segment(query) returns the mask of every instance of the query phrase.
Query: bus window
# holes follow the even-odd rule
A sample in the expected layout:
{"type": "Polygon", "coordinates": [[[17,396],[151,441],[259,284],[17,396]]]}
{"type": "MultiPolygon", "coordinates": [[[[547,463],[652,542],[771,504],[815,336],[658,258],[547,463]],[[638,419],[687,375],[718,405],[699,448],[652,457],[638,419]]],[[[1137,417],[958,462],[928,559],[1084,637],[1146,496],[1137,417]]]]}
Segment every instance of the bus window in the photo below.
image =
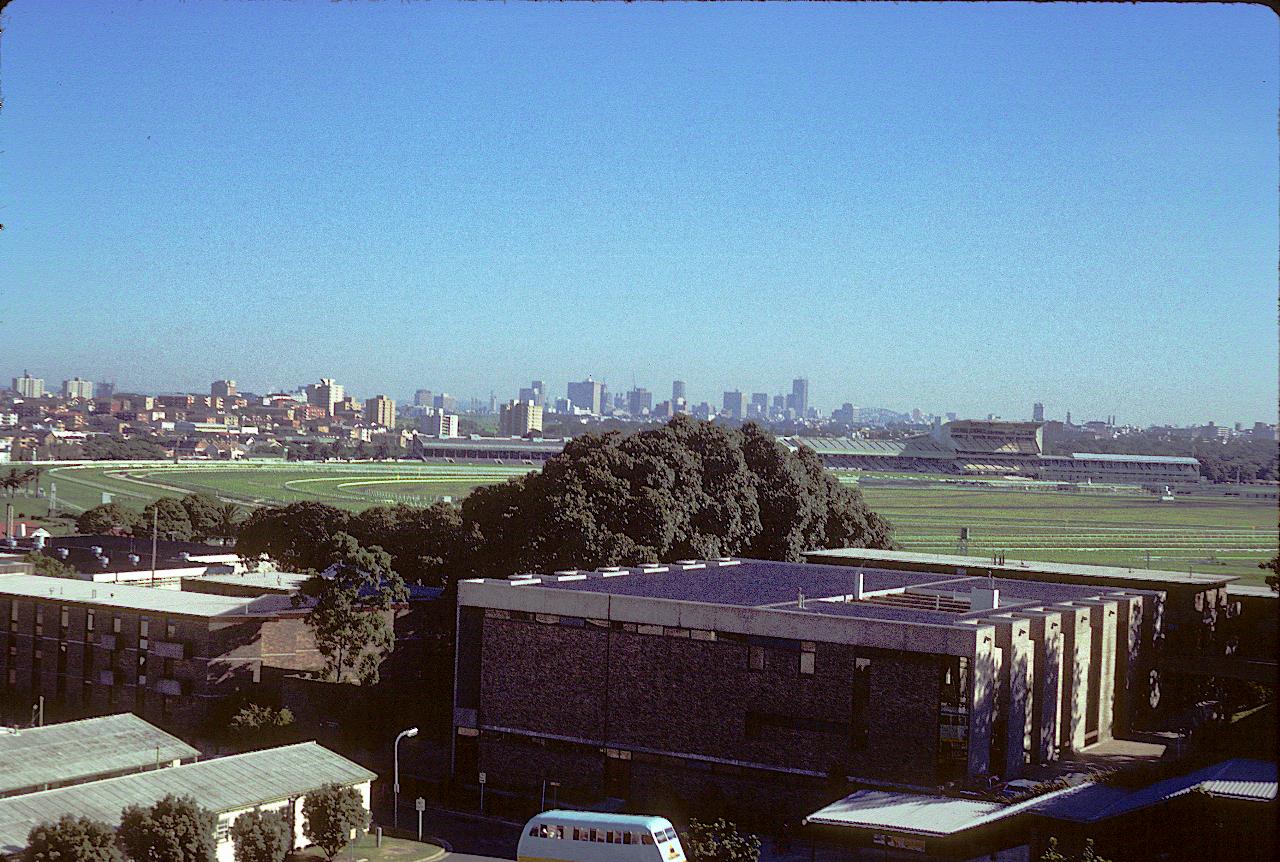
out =
{"type": "Polygon", "coordinates": [[[641,838],[641,843],[644,845],[654,845],[655,843],[654,837],[651,835],[646,833],[642,833],[641,838]]]}
{"type": "Polygon", "coordinates": [[[604,831],[599,829],[592,829],[592,841],[599,843],[603,843],[605,839],[604,831]]]}
{"type": "Polygon", "coordinates": [[[538,826],[532,826],[529,831],[529,837],[538,837],[538,826]]]}
{"type": "Polygon", "coordinates": [[[633,843],[633,833],[629,831],[623,833],[623,844],[629,845],[633,843]]]}
{"type": "Polygon", "coordinates": [[[582,831],[578,827],[574,827],[572,831],[572,839],[576,841],[579,840],[584,840],[582,836],[582,831]]]}

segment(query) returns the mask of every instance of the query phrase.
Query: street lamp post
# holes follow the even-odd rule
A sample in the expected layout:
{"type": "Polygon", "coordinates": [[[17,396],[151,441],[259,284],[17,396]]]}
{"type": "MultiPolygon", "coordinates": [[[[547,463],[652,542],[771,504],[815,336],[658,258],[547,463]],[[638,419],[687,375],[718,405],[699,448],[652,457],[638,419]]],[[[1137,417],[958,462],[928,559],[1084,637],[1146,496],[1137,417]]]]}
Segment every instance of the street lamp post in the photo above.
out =
{"type": "Polygon", "coordinates": [[[412,727],[401,732],[396,738],[393,747],[394,772],[393,785],[393,826],[398,827],[398,798],[400,790],[398,762],[398,747],[402,739],[408,737],[415,737],[418,733],[418,727],[412,727]]]}

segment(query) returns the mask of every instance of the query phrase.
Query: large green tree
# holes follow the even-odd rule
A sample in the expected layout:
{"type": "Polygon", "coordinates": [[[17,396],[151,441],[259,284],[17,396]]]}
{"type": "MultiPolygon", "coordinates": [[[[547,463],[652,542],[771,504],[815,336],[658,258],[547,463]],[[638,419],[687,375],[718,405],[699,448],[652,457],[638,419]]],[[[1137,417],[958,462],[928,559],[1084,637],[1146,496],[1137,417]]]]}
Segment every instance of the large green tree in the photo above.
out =
{"type": "Polygon", "coordinates": [[[282,744],[288,735],[294,723],[293,712],[287,708],[276,709],[254,703],[248,703],[235,714],[227,726],[229,735],[243,745],[261,748],[282,744]]]}
{"type": "Polygon", "coordinates": [[[283,569],[292,571],[323,570],[334,560],[329,542],[335,534],[346,531],[350,514],[319,502],[300,502],[283,506],[262,508],[254,511],[241,523],[235,545],[236,553],[242,557],[254,559],[264,554],[283,569]]]}
{"type": "Polygon", "coordinates": [[[235,862],[283,862],[292,848],[289,822],[285,815],[278,811],[250,811],[238,816],[232,825],[231,834],[233,841],[235,862]]]}
{"type": "Polygon", "coordinates": [[[35,575],[50,577],[75,578],[77,572],[76,568],[53,557],[37,552],[33,552],[24,555],[23,560],[33,564],[35,575]]]}
{"type": "Polygon", "coordinates": [[[364,546],[379,546],[391,555],[392,567],[407,582],[442,584],[446,582],[461,530],[461,513],[456,506],[441,502],[428,507],[419,507],[404,505],[371,507],[351,517],[345,529],[364,546]]]}
{"type": "Polygon", "coordinates": [[[24,862],[122,862],[122,856],[116,845],[116,831],[108,824],[69,814],[65,814],[55,822],[46,822],[33,827],[28,834],[27,845],[23,855],[24,862]]]}
{"type": "Polygon", "coordinates": [[[186,513],[191,526],[191,537],[198,541],[203,541],[211,537],[218,536],[221,523],[221,502],[214,496],[205,492],[185,495],[179,501],[186,513]]]}
{"type": "Polygon", "coordinates": [[[391,566],[391,556],[379,547],[364,548],[348,533],[338,533],[325,545],[331,564],[322,572],[305,581],[295,601],[300,604],[310,600],[311,606],[305,619],[315,638],[317,648],[326,661],[325,672],[337,683],[349,678],[365,684],[377,683],[379,662],[394,648],[393,607],[407,601],[408,595],[404,582],[391,566]]]}
{"type": "Polygon", "coordinates": [[[169,794],[149,807],[131,805],[123,809],[117,833],[119,840],[132,862],[216,862],[216,815],[202,808],[189,796],[179,797],[169,794]]]}
{"type": "Polygon", "coordinates": [[[353,832],[366,829],[369,823],[369,812],[364,806],[361,796],[354,788],[330,783],[306,795],[302,807],[304,819],[304,833],[309,840],[323,851],[330,860],[343,850],[352,839],[353,832]]]}
{"type": "Polygon", "coordinates": [[[113,502],[92,507],[84,512],[77,518],[76,525],[78,532],[85,535],[102,535],[118,531],[131,532],[139,529],[140,515],[135,511],[113,502]]]}
{"type": "Polygon", "coordinates": [[[180,500],[166,497],[162,497],[147,505],[144,509],[138,524],[134,531],[135,535],[144,536],[151,536],[154,526],[156,536],[160,539],[171,541],[190,541],[193,537],[192,523],[186,509],[180,500]]]}

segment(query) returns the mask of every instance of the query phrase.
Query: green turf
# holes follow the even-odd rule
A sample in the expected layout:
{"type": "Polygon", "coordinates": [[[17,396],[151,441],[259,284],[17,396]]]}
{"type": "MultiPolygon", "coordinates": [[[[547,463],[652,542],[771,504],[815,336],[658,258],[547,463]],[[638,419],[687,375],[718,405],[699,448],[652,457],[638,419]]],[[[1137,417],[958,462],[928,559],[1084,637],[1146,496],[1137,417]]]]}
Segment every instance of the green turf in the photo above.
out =
{"type": "MultiPolygon", "coordinates": [[[[1071,492],[1025,489],[1020,483],[964,486],[948,482],[879,484],[859,482],[868,504],[890,520],[903,549],[937,553],[956,553],[960,526],[971,529],[967,552],[979,556],[1002,551],[1007,558],[1217,572],[1260,584],[1265,573],[1256,564],[1277,552],[1277,510],[1274,502],[1203,496],[1179,496],[1170,504],[1138,490],[1071,492]]],[[[316,499],[357,512],[371,505],[394,503],[425,505],[444,496],[457,501],[474,488],[526,473],[527,465],[405,464],[158,463],[142,465],[53,466],[43,469],[42,489],[56,481],[61,508],[74,514],[100,503],[103,490],[115,494],[118,502],[139,509],[157,497],[204,491],[248,505],[316,499]]],[[[44,513],[46,500],[17,496],[14,509],[31,514],[44,513]]]]}

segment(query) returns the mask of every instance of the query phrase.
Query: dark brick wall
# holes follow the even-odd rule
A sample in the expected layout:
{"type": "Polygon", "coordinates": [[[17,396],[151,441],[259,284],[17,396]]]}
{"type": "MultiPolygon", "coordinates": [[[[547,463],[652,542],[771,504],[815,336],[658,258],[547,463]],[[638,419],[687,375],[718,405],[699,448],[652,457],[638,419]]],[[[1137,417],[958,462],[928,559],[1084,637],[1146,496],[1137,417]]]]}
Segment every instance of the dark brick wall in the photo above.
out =
{"type": "MultiPolygon", "coordinates": [[[[800,674],[800,643],[766,645],[764,670],[751,670],[747,639],[706,640],[586,626],[575,627],[518,620],[484,619],[479,724],[589,740],[598,746],[683,753],[826,775],[834,769],[856,776],[903,783],[931,784],[935,781],[938,731],[939,657],[921,653],[855,649],[844,645],[816,643],[813,675],[800,674]],[[865,744],[852,744],[854,661],[860,656],[871,660],[865,744]]],[[[483,734],[480,758],[496,770],[509,768],[487,760],[483,734]]],[[[534,748],[535,761],[549,756],[534,748]]],[[[528,767],[540,773],[540,762],[528,767]]]]}

